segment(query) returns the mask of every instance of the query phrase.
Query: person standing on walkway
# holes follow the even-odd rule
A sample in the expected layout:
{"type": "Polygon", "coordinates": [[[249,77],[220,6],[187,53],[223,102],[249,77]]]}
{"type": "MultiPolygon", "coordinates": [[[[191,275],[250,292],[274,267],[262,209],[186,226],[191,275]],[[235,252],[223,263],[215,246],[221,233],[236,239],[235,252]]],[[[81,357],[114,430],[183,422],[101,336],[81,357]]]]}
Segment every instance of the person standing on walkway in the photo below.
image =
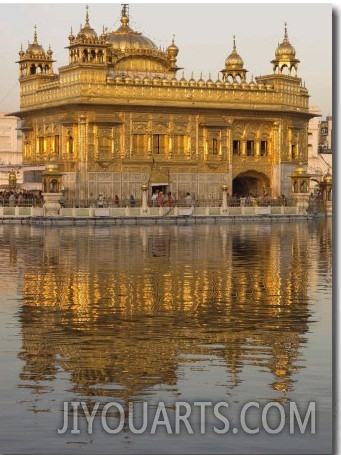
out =
{"type": "Polygon", "coordinates": [[[162,191],[159,191],[159,193],[157,199],[157,206],[162,207],[164,202],[164,196],[162,191]]]}
{"type": "Polygon", "coordinates": [[[187,191],[185,198],[185,205],[188,207],[192,206],[192,197],[190,193],[188,192],[187,191]]]}
{"type": "Polygon", "coordinates": [[[16,202],[16,199],[14,194],[11,190],[9,198],[9,205],[10,207],[14,207],[16,202]]]}
{"type": "Polygon", "coordinates": [[[152,204],[153,207],[157,206],[158,190],[155,191],[155,193],[154,191],[151,198],[152,204]]]}
{"type": "Polygon", "coordinates": [[[104,204],[104,197],[103,193],[99,193],[98,202],[97,200],[97,205],[99,208],[103,208],[104,204]]]}
{"type": "Polygon", "coordinates": [[[119,207],[120,205],[120,200],[117,194],[116,196],[115,194],[114,199],[114,205],[115,207],[119,207]]]}

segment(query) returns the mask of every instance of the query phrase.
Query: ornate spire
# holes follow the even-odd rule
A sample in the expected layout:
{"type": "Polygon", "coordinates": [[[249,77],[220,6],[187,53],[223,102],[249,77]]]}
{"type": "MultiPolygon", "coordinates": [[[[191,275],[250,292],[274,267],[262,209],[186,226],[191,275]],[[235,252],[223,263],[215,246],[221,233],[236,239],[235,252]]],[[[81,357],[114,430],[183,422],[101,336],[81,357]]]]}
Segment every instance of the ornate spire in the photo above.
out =
{"type": "Polygon", "coordinates": [[[127,27],[129,23],[129,13],[128,4],[124,4],[122,5],[121,16],[121,22],[123,27],[127,27]]]}
{"type": "Polygon", "coordinates": [[[69,38],[69,41],[73,41],[75,38],[73,34],[73,30],[71,26],[70,34],[68,38],[69,38]]]}
{"type": "Polygon", "coordinates": [[[89,19],[89,15],[88,10],[89,8],[87,4],[86,7],[86,19],[85,26],[90,26],[89,19]]]}
{"type": "Polygon", "coordinates": [[[38,44],[37,37],[37,27],[38,26],[34,25],[34,44],[38,44]]]}
{"type": "Polygon", "coordinates": [[[89,6],[87,5],[86,6],[85,23],[84,28],[81,23],[80,27],[80,30],[77,36],[77,39],[95,40],[98,38],[96,33],[94,29],[92,29],[89,20],[89,6]]]}

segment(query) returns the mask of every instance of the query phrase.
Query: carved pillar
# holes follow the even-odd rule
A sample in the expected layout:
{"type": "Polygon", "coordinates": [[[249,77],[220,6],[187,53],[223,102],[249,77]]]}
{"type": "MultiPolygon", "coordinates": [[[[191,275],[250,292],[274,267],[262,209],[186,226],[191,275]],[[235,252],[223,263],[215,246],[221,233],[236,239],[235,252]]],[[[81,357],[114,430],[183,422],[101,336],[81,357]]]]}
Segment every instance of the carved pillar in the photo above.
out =
{"type": "Polygon", "coordinates": [[[148,155],[150,156],[152,153],[152,134],[148,134],[148,155]]]}
{"type": "Polygon", "coordinates": [[[245,157],[246,155],[246,140],[242,140],[241,143],[241,156],[245,157]]]}
{"type": "MultiPolygon", "coordinates": [[[[185,151],[185,155],[190,159],[192,156],[192,151],[193,153],[192,147],[192,143],[196,144],[195,143],[195,140],[192,141],[191,133],[190,132],[187,136],[187,147],[185,151]]],[[[195,159],[196,157],[197,151],[195,150],[193,154],[194,156],[195,159]]]]}
{"type": "Polygon", "coordinates": [[[78,126],[78,139],[79,153],[78,151],[79,160],[77,176],[77,192],[79,200],[84,200],[88,198],[88,189],[87,166],[87,148],[86,150],[87,142],[87,137],[86,139],[87,129],[86,116],[81,114],[78,126]]]}
{"type": "Polygon", "coordinates": [[[168,153],[168,157],[171,158],[172,158],[173,154],[173,136],[171,133],[169,136],[168,153]]]}

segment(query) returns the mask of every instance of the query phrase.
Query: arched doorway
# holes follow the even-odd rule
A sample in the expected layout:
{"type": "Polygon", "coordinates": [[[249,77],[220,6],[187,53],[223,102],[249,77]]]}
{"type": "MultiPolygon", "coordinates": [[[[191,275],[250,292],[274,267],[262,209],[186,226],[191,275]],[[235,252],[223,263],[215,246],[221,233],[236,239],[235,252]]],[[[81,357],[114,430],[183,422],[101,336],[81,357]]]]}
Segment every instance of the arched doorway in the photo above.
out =
{"type": "Polygon", "coordinates": [[[262,196],[266,192],[271,197],[271,193],[270,180],[265,174],[252,170],[238,174],[233,180],[232,187],[232,192],[233,196],[240,197],[246,197],[250,195],[255,196],[253,197],[262,196]]]}

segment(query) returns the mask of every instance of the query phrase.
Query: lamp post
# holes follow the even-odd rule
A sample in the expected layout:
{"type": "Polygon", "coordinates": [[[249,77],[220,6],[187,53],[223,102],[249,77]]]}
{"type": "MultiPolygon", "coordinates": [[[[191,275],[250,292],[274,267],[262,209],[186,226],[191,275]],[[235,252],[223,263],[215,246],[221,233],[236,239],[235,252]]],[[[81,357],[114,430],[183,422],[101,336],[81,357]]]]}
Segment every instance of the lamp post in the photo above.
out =
{"type": "Polygon", "coordinates": [[[141,211],[141,215],[147,215],[149,211],[147,203],[147,194],[148,186],[145,184],[144,183],[141,187],[142,193],[142,202],[141,211]]]}
{"type": "Polygon", "coordinates": [[[228,212],[227,198],[227,194],[228,188],[226,184],[223,184],[221,188],[223,193],[223,196],[222,205],[220,210],[220,214],[227,214],[228,212]]]}

